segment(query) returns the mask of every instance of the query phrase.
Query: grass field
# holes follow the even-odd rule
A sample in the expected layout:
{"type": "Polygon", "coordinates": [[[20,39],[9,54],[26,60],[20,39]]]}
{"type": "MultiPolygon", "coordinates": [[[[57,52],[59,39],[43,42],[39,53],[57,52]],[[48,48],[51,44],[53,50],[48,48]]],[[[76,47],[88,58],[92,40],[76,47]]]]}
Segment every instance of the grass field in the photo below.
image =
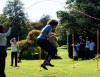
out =
{"type": "MultiPolygon", "coordinates": [[[[81,61],[83,60],[75,61],[74,60],[74,64],[75,68],[73,68],[72,60],[68,58],[67,51],[67,49],[63,46],[64,47],[59,47],[58,50],[58,56],[62,58],[60,59],[54,59],[52,60],[52,64],[56,65],[54,66],[56,67],[51,67],[47,66],[48,70],[45,70],[39,67],[39,60],[22,60],[22,63],[18,63],[19,67],[20,68],[12,67],[10,65],[10,53],[11,51],[9,50],[7,51],[8,55],[6,61],[6,67],[5,72],[7,77],[100,77],[100,70],[98,71],[96,71],[97,61],[95,60],[87,60],[81,61]],[[41,71],[39,70],[40,68],[41,70],[41,71]]],[[[44,60],[41,60],[41,64],[43,61],[44,60]]],[[[100,64],[100,60],[99,63],[100,64]]],[[[100,69],[100,65],[99,66],[100,69]]]]}

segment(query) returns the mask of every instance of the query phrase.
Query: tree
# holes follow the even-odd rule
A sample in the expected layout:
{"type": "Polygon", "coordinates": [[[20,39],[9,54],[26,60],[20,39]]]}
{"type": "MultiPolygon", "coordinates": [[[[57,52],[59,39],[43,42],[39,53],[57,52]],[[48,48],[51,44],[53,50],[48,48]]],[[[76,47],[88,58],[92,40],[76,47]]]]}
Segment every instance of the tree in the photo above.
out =
{"type": "Polygon", "coordinates": [[[58,10],[57,15],[60,20],[62,24],[63,23],[65,28],[67,28],[67,30],[71,33],[76,33],[80,34],[81,31],[81,34],[86,35],[87,35],[96,33],[97,29],[100,30],[100,26],[98,25],[100,25],[100,21],[92,18],[94,17],[96,18],[100,18],[100,1],[96,0],[67,0],[66,3],[66,4],[70,6],[67,7],[68,11],[59,11],[58,10]],[[92,16],[92,17],[86,16],[86,14],[92,16]],[[85,14],[81,13],[84,12],[85,14]]]}
{"type": "Polygon", "coordinates": [[[98,20],[98,18],[100,19],[100,1],[96,0],[67,0],[66,2],[66,6],[67,4],[68,6],[66,9],[66,11],[58,11],[57,14],[58,18],[59,18],[62,25],[65,30],[66,28],[66,32],[67,30],[69,34],[68,40],[69,38],[68,43],[68,47],[69,57],[72,57],[72,33],[74,33],[74,40],[78,40],[79,39],[79,35],[85,36],[86,38],[86,36],[91,37],[89,38],[96,42],[97,44],[96,36],[96,32],[97,30],[100,31],[100,20],[98,20]]]}
{"type": "Polygon", "coordinates": [[[7,1],[7,3],[5,7],[4,8],[3,12],[4,16],[7,16],[5,17],[9,18],[9,22],[11,22],[14,27],[13,26],[11,37],[16,37],[17,39],[18,35],[21,39],[25,38],[25,37],[28,32],[28,28],[27,24],[28,26],[28,21],[27,16],[24,12],[23,4],[24,3],[20,2],[20,0],[16,0],[12,1],[7,1]]]}
{"type": "Polygon", "coordinates": [[[25,40],[22,40],[18,42],[18,44],[21,50],[23,51],[24,55],[23,56],[27,58],[31,58],[31,54],[35,53],[39,53],[37,52],[41,51],[39,46],[38,48],[38,45],[36,43],[37,36],[41,33],[40,32],[39,30],[31,30],[28,34],[25,40]]]}
{"type": "Polygon", "coordinates": [[[30,24],[33,28],[34,29],[40,30],[45,26],[40,22],[30,22],[30,24]]]}
{"type": "Polygon", "coordinates": [[[59,24],[56,29],[55,33],[58,35],[59,35],[58,40],[59,47],[60,46],[65,45],[67,42],[67,35],[66,28],[65,28],[60,24],[59,24]]]}
{"type": "Polygon", "coordinates": [[[40,21],[44,26],[48,23],[46,22],[52,18],[48,15],[43,15],[40,20],[40,21]]]}
{"type": "Polygon", "coordinates": [[[8,17],[7,19],[6,16],[2,14],[0,14],[0,23],[3,23],[8,21],[8,17]]]}
{"type": "MultiPolygon", "coordinates": [[[[25,40],[22,40],[18,42],[19,47],[20,47],[23,52],[24,54],[25,52],[24,56],[32,58],[31,57],[30,55],[33,53],[40,53],[38,52],[42,50],[40,48],[37,44],[36,41],[37,37],[40,33],[40,30],[31,30],[28,34],[25,40]]],[[[57,41],[56,37],[52,38],[54,39],[53,42],[53,43],[57,48],[59,46],[57,42],[57,41]]],[[[54,35],[54,33],[50,34],[53,35],[54,35]]]]}

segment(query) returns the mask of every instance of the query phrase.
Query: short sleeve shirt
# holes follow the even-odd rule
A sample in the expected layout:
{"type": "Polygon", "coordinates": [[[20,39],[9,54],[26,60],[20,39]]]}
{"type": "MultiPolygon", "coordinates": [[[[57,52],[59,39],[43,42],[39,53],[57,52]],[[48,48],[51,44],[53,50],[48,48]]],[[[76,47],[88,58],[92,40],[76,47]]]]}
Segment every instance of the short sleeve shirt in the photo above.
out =
{"type": "MultiPolygon", "coordinates": [[[[50,25],[46,25],[42,30],[42,32],[46,32],[47,36],[52,30],[52,26],[50,25]]],[[[41,33],[37,38],[42,39],[47,39],[46,36],[41,33]]]]}

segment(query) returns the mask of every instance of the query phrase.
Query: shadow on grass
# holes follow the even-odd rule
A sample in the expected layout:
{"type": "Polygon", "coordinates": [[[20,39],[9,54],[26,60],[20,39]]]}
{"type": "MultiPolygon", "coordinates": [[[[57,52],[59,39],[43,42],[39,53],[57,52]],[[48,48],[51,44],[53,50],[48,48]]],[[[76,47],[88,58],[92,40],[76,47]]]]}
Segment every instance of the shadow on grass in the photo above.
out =
{"type": "MultiPolygon", "coordinates": [[[[22,56],[22,60],[39,60],[40,58],[39,59],[39,54],[34,54],[33,56],[31,55],[26,56],[22,56]]],[[[61,56],[57,56],[57,55],[53,58],[51,59],[62,59],[61,56]]],[[[45,59],[45,55],[43,53],[41,56],[42,61],[43,60],[45,59]]]]}

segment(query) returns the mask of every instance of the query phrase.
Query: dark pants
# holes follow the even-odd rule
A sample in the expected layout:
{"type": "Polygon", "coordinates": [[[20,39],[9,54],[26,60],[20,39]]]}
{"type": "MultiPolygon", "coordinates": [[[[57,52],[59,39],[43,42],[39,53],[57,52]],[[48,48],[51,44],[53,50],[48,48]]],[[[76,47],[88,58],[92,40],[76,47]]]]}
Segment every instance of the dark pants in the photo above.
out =
{"type": "Polygon", "coordinates": [[[48,54],[45,59],[47,60],[49,57],[54,57],[57,52],[57,50],[55,46],[47,40],[45,39],[39,39],[38,38],[37,43],[41,48],[47,52],[48,52],[48,54]]]}
{"type": "Polygon", "coordinates": [[[90,58],[91,60],[94,56],[94,50],[90,50],[90,58]]]}
{"type": "Polygon", "coordinates": [[[85,59],[89,59],[90,53],[89,48],[86,48],[85,51],[85,59]]]}
{"type": "Polygon", "coordinates": [[[18,62],[21,62],[21,57],[22,56],[18,57],[18,62]]]}
{"type": "Polygon", "coordinates": [[[0,77],[6,77],[4,70],[5,72],[5,62],[7,54],[6,51],[6,47],[4,46],[0,46],[0,77]]]}
{"type": "Polygon", "coordinates": [[[78,56],[76,56],[75,55],[74,60],[78,60],[78,56]]]}
{"type": "Polygon", "coordinates": [[[78,57],[83,59],[82,60],[86,59],[85,58],[85,50],[84,45],[80,45],[80,49],[78,53],[78,57]]]}
{"type": "Polygon", "coordinates": [[[18,57],[18,62],[22,62],[21,61],[22,52],[20,52],[20,55],[18,57]]]}
{"type": "Polygon", "coordinates": [[[12,52],[11,55],[11,66],[13,66],[13,60],[15,57],[15,66],[17,66],[17,52],[12,52]]]}

